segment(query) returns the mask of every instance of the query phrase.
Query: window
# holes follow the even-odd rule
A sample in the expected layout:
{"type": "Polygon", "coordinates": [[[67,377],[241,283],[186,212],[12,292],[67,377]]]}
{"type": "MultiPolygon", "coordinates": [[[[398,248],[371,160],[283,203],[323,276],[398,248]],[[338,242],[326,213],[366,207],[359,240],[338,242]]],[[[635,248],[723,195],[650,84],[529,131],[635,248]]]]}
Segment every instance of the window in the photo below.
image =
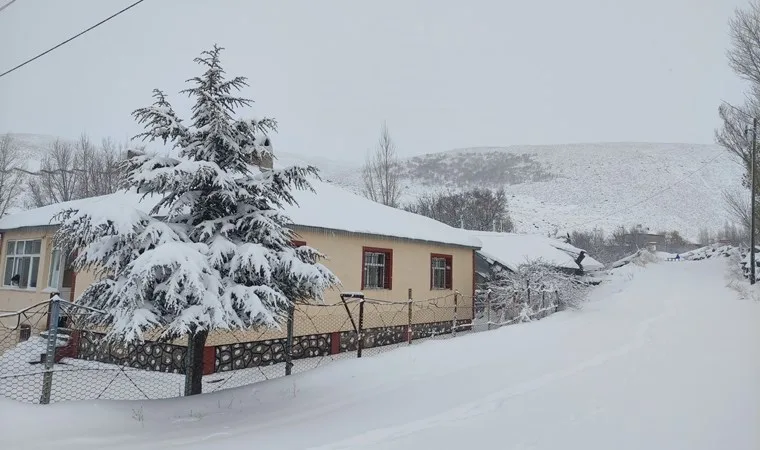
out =
{"type": "Polygon", "coordinates": [[[452,267],[453,257],[449,255],[431,254],[431,289],[452,289],[452,267]]]}
{"type": "Polygon", "coordinates": [[[291,243],[292,246],[296,248],[304,246],[306,246],[306,242],[305,241],[297,240],[292,240],[291,243]]]}
{"type": "Polygon", "coordinates": [[[362,289],[392,289],[392,250],[386,249],[369,248],[365,247],[363,250],[362,289]]]}
{"type": "Polygon", "coordinates": [[[61,277],[61,253],[60,249],[54,249],[52,253],[50,264],[50,270],[49,274],[48,287],[56,288],[56,289],[60,287],[61,277]]]}
{"type": "Polygon", "coordinates": [[[21,324],[19,328],[19,342],[24,342],[30,339],[31,335],[31,326],[27,324],[21,324]]]}
{"type": "Polygon", "coordinates": [[[37,288],[37,283],[41,246],[41,240],[28,240],[24,241],[8,241],[3,282],[3,286],[10,286],[22,288],[37,288]]]}

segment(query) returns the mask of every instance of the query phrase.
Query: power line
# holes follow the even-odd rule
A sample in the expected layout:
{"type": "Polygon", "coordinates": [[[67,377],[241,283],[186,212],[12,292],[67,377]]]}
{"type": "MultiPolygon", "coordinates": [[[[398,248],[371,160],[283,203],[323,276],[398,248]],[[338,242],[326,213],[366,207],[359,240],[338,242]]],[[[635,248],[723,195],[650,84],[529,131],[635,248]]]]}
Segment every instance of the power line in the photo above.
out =
{"type": "Polygon", "coordinates": [[[0,7],[0,12],[1,12],[12,4],[18,0],[10,0],[9,2],[4,5],[0,7]]]}
{"type": "MultiPolygon", "coordinates": [[[[90,27],[51,48],[0,74],[0,78],[32,62],[66,44],[108,21],[136,6],[146,0],[139,0],[90,27]]],[[[13,0],[12,3],[17,0],[13,0]]],[[[7,7],[9,4],[3,7],[7,7]]]]}
{"type": "Polygon", "coordinates": [[[698,168],[677,181],[663,188],[651,195],[637,202],[615,211],[603,217],[580,223],[572,225],[570,227],[579,227],[604,220],[610,217],[645,203],[654,198],[671,189],[705,168],[719,158],[725,155],[725,153],[721,152],[698,168]]]}

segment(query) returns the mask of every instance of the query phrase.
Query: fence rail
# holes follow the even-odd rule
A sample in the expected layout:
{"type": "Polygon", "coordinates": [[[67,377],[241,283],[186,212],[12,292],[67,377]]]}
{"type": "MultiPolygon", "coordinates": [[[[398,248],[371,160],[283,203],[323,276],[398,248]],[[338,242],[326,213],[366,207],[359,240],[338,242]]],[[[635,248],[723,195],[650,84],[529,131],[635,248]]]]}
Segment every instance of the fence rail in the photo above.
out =
{"type": "MultiPolygon", "coordinates": [[[[340,303],[329,305],[295,304],[279,329],[220,330],[210,333],[204,351],[203,392],[212,392],[304,372],[341,359],[365,357],[430,340],[446,339],[545,317],[559,308],[559,294],[555,292],[532,292],[528,289],[516,289],[513,296],[496,298],[490,291],[478,291],[474,297],[457,293],[421,300],[414,300],[410,289],[407,300],[389,301],[347,294],[340,303]]],[[[162,341],[155,332],[140,343],[125,343],[106,340],[106,329],[91,326],[92,318],[98,311],[61,300],[57,297],[14,312],[0,312],[0,396],[24,402],[43,404],[71,400],[112,399],[155,399],[183,396],[188,340],[162,341]]]]}

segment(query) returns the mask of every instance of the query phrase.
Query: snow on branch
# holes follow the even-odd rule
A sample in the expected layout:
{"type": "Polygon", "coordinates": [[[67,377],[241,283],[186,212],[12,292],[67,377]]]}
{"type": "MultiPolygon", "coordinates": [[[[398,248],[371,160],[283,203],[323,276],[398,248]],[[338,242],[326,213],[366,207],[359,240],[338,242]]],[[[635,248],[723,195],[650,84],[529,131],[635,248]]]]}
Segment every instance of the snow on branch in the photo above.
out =
{"type": "Polygon", "coordinates": [[[558,307],[559,309],[579,307],[586,298],[589,291],[589,285],[580,277],[557,268],[540,259],[527,261],[519,266],[515,272],[504,269],[499,266],[494,267],[491,277],[482,288],[489,293],[490,301],[497,309],[504,310],[507,318],[523,321],[528,320],[536,313],[549,307],[558,307]]]}
{"type": "Polygon", "coordinates": [[[161,199],[149,214],[120,205],[95,204],[62,212],[56,241],[62,248],[76,249],[75,269],[95,271],[99,280],[86,289],[79,300],[82,304],[107,311],[100,322],[110,326],[110,337],[118,336],[129,341],[140,340],[148,329],[160,328],[165,339],[191,334],[196,345],[202,345],[208,330],[278,325],[293,302],[321,301],[326,291],[340,282],[320,261],[325,256],[309,247],[294,248],[291,243],[294,236],[282,206],[297,204],[291,190],[313,190],[308,178],[319,178],[315,167],[293,167],[275,170],[258,168],[254,164],[272,151],[267,133],[277,130],[274,119],[255,120],[234,118],[235,110],[252,102],[233,94],[248,85],[243,76],[225,80],[220,60],[221,47],[216,46],[194,60],[204,68],[202,75],[188,79],[190,87],[182,92],[194,99],[193,114],[185,126],[161,90],[153,90],[154,103],[133,113],[136,120],[146,128],[140,137],[172,144],[178,150],[170,157],[135,154],[128,162],[128,189],[161,199]]]}

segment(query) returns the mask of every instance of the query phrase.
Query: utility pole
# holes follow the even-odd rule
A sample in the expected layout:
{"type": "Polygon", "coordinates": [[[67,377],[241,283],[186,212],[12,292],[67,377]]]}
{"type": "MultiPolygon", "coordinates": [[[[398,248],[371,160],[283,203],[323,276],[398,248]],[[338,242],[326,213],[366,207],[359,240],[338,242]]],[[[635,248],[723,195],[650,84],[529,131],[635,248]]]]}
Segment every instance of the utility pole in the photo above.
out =
{"type": "Polygon", "coordinates": [[[750,232],[750,265],[751,269],[750,274],[750,284],[754,285],[755,283],[756,262],[755,247],[755,217],[756,215],[755,202],[756,175],[755,177],[756,153],[757,129],[757,120],[756,116],[753,120],[752,145],[751,150],[751,217],[750,232]]]}

